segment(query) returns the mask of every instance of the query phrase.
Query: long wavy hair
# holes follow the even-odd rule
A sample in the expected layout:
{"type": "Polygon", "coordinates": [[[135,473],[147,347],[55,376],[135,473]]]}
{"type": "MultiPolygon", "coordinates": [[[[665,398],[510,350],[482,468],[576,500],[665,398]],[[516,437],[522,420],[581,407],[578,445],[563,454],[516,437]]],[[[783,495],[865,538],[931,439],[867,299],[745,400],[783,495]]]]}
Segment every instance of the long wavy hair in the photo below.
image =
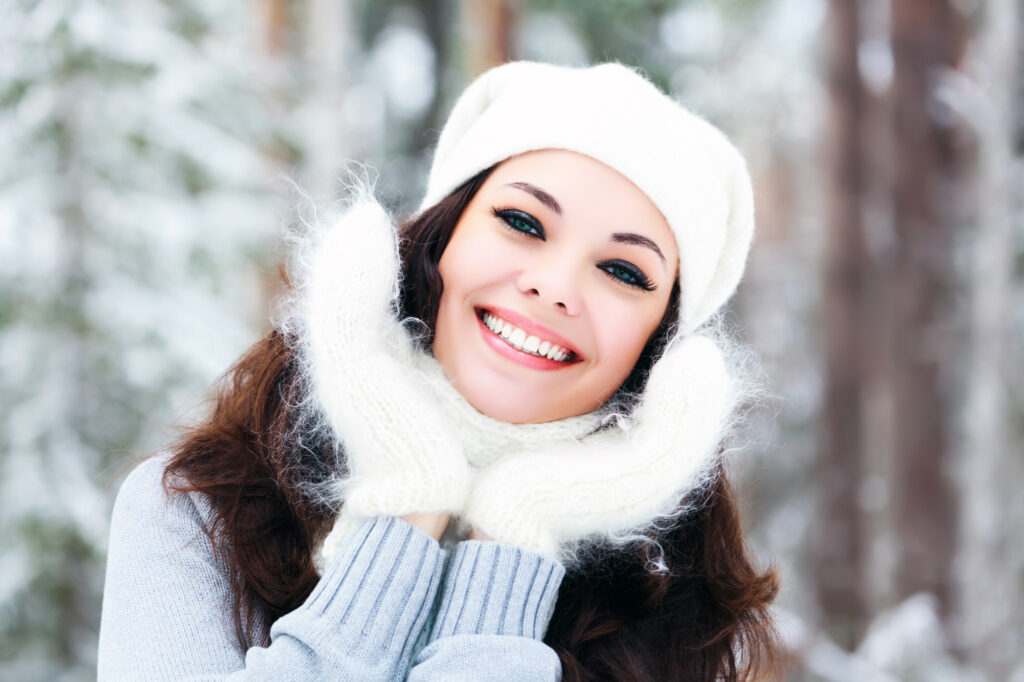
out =
{"type": "MultiPolygon", "coordinates": [[[[600,560],[569,567],[544,641],[560,656],[564,680],[642,680],[731,681],[761,679],[778,672],[780,655],[769,607],[779,588],[775,570],[757,570],[744,542],[736,501],[724,469],[718,465],[710,483],[693,498],[679,501],[688,512],[635,551],[593,552],[600,560]],[[650,547],[659,546],[661,554],[653,559],[650,547]],[[650,570],[654,560],[663,570],[650,570]]],[[[230,604],[240,649],[269,644],[269,624],[302,604],[320,579],[312,560],[314,550],[331,527],[338,510],[316,490],[344,470],[344,455],[309,419],[302,405],[310,398],[293,332],[278,326],[255,344],[218,380],[209,417],[185,431],[163,476],[168,494],[201,493],[211,510],[205,533],[230,576],[230,604]]],[[[436,205],[414,216],[400,227],[400,253],[403,271],[400,306],[403,319],[421,320],[419,342],[429,351],[443,286],[437,266],[462,213],[494,166],[469,180],[436,205]]],[[[678,313],[679,286],[676,282],[664,317],[616,396],[632,396],[642,390],[649,369],[663,349],[678,313]]]]}

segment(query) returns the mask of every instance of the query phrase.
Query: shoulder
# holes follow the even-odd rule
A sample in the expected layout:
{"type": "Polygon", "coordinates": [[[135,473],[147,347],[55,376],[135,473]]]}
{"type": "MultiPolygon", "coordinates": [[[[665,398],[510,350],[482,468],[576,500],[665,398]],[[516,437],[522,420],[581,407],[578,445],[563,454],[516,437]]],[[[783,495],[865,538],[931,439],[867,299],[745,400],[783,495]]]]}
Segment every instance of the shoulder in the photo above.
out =
{"type": "Polygon", "coordinates": [[[173,503],[176,496],[168,496],[163,487],[163,478],[169,458],[168,454],[160,454],[148,458],[135,466],[122,483],[116,496],[114,508],[114,519],[130,519],[140,514],[147,516],[158,513],[165,506],[173,503]]]}
{"type": "MultiPolygon", "coordinates": [[[[128,545],[138,552],[146,548],[167,550],[192,544],[209,546],[205,531],[209,528],[212,509],[206,497],[197,493],[179,493],[163,485],[171,454],[163,453],[148,458],[134,467],[120,486],[116,497],[111,521],[110,536],[111,548],[128,545]]],[[[181,480],[171,476],[167,482],[171,484],[181,480]]]]}
{"type": "Polygon", "coordinates": [[[116,505],[133,505],[152,498],[152,493],[161,491],[163,475],[170,457],[167,453],[150,456],[136,465],[125,478],[117,492],[116,505]]]}
{"type": "Polygon", "coordinates": [[[152,513],[164,506],[173,502],[176,496],[168,496],[163,487],[163,479],[170,456],[166,453],[152,456],[142,461],[133,468],[119,487],[115,500],[114,516],[133,516],[139,513],[152,513]]]}
{"type": "Polygon", "coordinates": [[[198,496],[165,490],[164,479],[169,457],[160,454],[137,464],[119,487],[111,520],[99,637],[98,675],[100,679],[160,679],[179,678],[184,670],[233,670],[242,667],[241,652],[236,649],[231,612],[230,574],[213,549],[206,531],[206,519],[196,502],[198,496]]]}

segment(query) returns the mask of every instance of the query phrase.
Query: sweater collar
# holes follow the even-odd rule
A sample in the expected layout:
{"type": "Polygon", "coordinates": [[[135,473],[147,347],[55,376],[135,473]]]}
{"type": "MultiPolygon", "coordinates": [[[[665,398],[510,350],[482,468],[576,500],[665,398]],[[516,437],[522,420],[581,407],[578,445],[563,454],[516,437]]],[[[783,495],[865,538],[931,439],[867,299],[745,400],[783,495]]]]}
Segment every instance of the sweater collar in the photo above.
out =
{"type": "Polygon", "coordinates": [[[540,444],[569,440],[579,440],[602,426],[607,410],[603,407],[582,415],[544,423],[514,424],[498,420],[481,413],[467,401],[448,378],[438,361],[432,356],[423,352],[415,352],[414,364],[445,411],[454,421],[459,434],[459,439],[471,464],[478,467],[486,466],[513,452],[537,448],[540,444]]]}

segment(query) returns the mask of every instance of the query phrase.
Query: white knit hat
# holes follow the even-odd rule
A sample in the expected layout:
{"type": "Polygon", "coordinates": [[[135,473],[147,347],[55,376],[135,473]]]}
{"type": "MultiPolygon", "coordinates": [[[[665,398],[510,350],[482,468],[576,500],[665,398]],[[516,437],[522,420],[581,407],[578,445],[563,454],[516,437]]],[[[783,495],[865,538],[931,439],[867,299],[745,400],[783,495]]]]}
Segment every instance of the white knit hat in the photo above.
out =
{"type": "Polygon", "coordinates": [[[431,167],[426,194],[419,209],[432,206],[478,172],[498,162],[527,151],[554,148],[583,153],[617,170],[639,187],[661,211],[673,231],[680,252],[680,333],[689,334],[716,312],[734,292],[742,275],[754,228],[752,186],[743,157],[722,132],[662,92],[638,72],[615,62],[580,69],[520,60],[490,69],[469,85],[457,101],[441,133],[431,167]]]}

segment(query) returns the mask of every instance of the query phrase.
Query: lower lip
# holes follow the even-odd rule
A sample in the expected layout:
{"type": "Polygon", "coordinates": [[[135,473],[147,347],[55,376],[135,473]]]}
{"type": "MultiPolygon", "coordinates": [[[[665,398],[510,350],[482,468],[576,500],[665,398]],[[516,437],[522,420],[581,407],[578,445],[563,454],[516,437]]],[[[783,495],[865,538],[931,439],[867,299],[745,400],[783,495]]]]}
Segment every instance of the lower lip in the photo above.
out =
{"type": "Polygon", "coordinates": [[[476,318],[484,341],[497,353],[528,368],[547,371],[562,369],[572,366],[575,362],[559,362],[543,357],[532,355],[521,351],[513,347],[496,335],[486,326],[478,314],[476,318]]]}

